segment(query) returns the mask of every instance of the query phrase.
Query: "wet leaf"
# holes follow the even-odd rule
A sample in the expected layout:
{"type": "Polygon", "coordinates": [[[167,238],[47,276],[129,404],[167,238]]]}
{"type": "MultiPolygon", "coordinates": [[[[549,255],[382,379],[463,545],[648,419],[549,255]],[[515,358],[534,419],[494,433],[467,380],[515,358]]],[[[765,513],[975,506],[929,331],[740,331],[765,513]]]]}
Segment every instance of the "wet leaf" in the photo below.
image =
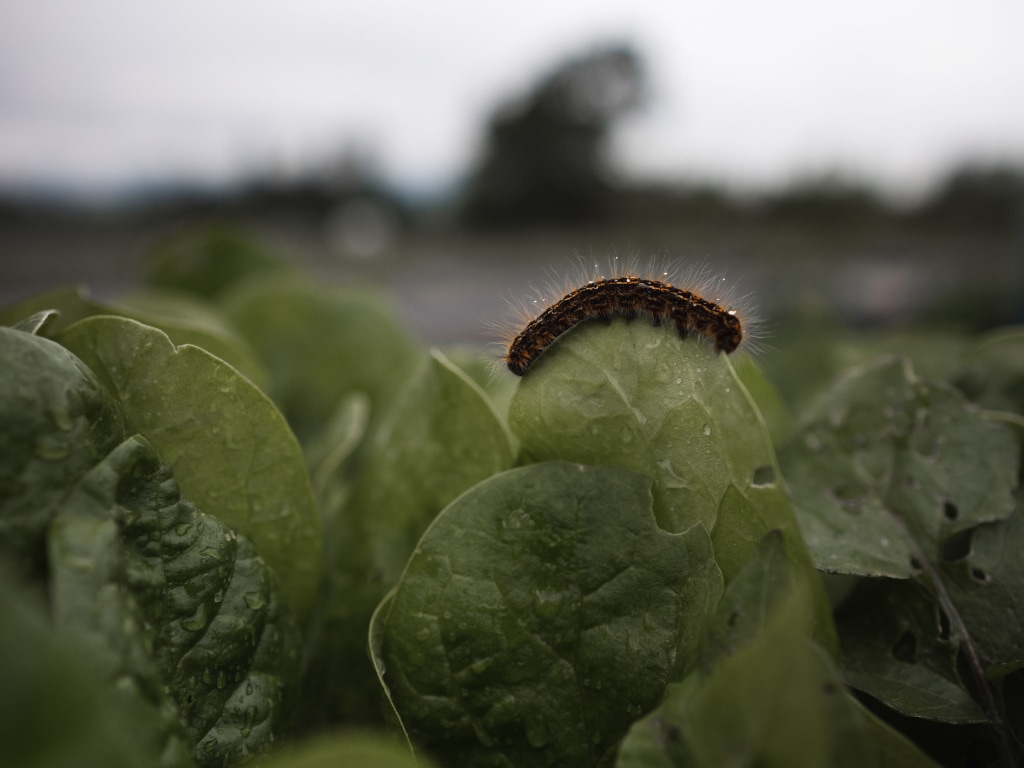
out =
{"type": "Polygon", "coordinates": [[[48,338],[55,338],[63,329],[87,317],[106,315],[131,318],[164,331],[176,345],[193,344],[224,360],[260,387],[266,384],[266,375],[249,346],[212,307],[196,299],[181,295],[152,292],[140,292],[118,302],[101,301],[93,297],[82,287],[67,287],[34,296],[10,307],[0,308],[0,323],[20,320],[44,310],[48,315],[44,324],[34,331],[48,338]]]}
{"type": "Polygon", "coordinates": [[[508,432],[479,388],[436,351],[407,383],[373,437],[357,482],[329,532],[329,563],[322,621],[322,639],[315,657],[310,685],[324,693],[316,697],[321,717],[337,709],[337,717],[364,718],[376,714],[377,686],[372,667],[366,659],[366,630],[375,606],[398,580],[421,535],[445,506],[473,485],[512,465],[512,451],[508,432]]]}
{"type": "Polygon", "coordinates": [[[80,768],[166,768],[191,765],[189,751],[165,751],[156,726],[123,690],[111,690],[86,661],[88,647],[67,636],[55,635],[41,606],[29,599],[26,586],[10,576],[9,571],[0,564],[0,675],[5,693],[0,699],[0,741],[5,765],[21,768],[52,768],[59,765],[80,768]]]}
{"type": "Polygon", "coordinates": [[[1019,451],[1011,430],[990,421],[951,387],[919,379],[905,359],[884,357],[845,376],[817,409],[806,416],[804,433],[781,453],[781,459],[804,534],[817,566],[829,572],[907,578],[921,572],[920,554],[937,563],[943,561],[943,546],[952,536],[985,522],[1005,519],[1013,509],[1019,451]]]}
{"type": "Polygon", "coordinates": [[[837,621],[844,644],[842,663],[844,677],[850,685],[871,695],[904,714],[952,723],[988,722],[988,718],[967,690],[957,668],[957,655],[960,639],[949,626],[949,621],[921,586],[909,581],[891,583],[887,580],[863,585],[838,613],[837,621]]]}
{"type": "Polygon", "coordinates": [[[278,602],[273,574],[247,540],[181,497],[169,469],[146,441],[137,435],[125,441],[81,479],[53,520],[47,536],[49,571],[48,589],[56,628],[83,640],[89,661],[118,690],[163,724],[166,755],[193,752],[200,766],[221,766],[266,750],[281,727],[283,690],[297,675],[299,644],[296,628],[278,602]]]}
{"type": "Polygon", "coordinates": [[[652,511],[651,480],[627,470],[556,462],[531,465],[496,475],[465,493],[442,512],[421,539],[391,600],[378,615],[380,644],[377,662],[401,719],[414,741],[443,762],[460,765],[610,765],[616,744],[634,719],[656,704],[670,681],[681,678],[695,661],[698,643],[721,593],[721,575],[711,556],[711,540],[700,523],[684,533],[668,533],[657,526],[652,511]]]}
{"type": "Polygon", "coordinates": [[[82,361],[53,341],[20,330],[0,327],[0,486],[0,557],[16,575],[27,578],[45,571],[44,538],[48,524],[77,480],[124,438],[124,425],[119,405],[82,361]]]}
{"type": "Polygon", "coordinates": [[[193,345],[175,346],[162,331],[125,318],[92,317],[75,324],[59,334],[58,341],[82,359],[119,400],[130,431],[142,433],[171,465],[184,495],[229,527],[247,536],[275,571],[290,602],[301,614],[311,607],[321,574],[321,544],[320,521],[301,450],[279,411],[251,382],[218,358],[193,345]]]}
{"type": "Polygon", "coordinates": [[[653,768],[769,765],[798,768],[811,767],[929,766],[934,765],[908,741],[866,711],[846,690],[829,656],[809,639],[813,613],[804,587],[790,576],[778,534],[769,534],[728,588],[714,620],[709,662],[680,684],[672,687],[662,705],[634,725],[620,748],[617,768],[653,768]]]}
{"type": "Polygon", "coordinates": [[[589,464],[609,464],[641,472],[653,479],[654,509],[659,525],[667,531],[684,531],[699,522],[712,533],[717,563],[728,581],[738,572],[768,530],[781,530],[791,565],[811,587],[819,607],[819,630],[823,638],[833,637],[829,611],[820,582],[801,539],[764,422],[725,355],[717,354],[703,340],[680,338],[674,330],[617,318],[607,324],[593,321],[578,326],[552,343],[523,379],[510,405],[509,426],[521,442],[523,461],[566,460],[589,464]]]}
{"type": "MultiPolygon", "coordinates": [[[[1024,665],[1024,639],[1019,630],[1024,612],[1024,575],[1018,554],[1024,544],[1024,524],[1014,508],[1020,450],[1012,430],[988,418],[953,388],[918,378],[903,358],[884,358],[849,373],[809,417],[804,434],[781,454],[810,549],[820,568],[868,577],[896,577],[862,585],[838,614],[844,650],[842,665],[848,681],[903,714],[958,723],[1003,720],[992,680],[1024,665]]],[[[1005,756],[1010,742],[998,732],[994,739],[1005,756]]]]}

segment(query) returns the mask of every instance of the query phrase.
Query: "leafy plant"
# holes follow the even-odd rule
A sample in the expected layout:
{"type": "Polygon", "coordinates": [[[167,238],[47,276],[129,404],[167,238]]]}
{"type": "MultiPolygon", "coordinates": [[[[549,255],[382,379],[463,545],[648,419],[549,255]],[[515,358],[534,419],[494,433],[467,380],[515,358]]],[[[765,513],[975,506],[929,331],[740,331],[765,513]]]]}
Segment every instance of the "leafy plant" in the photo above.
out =
{"type": "Polygon", "coordinates": [[[3,764],[41,765],[73,753],[81,765],[230,766],[257,760],[273,768],[328,765],[831,766],[1013,765],[1022,760],[1024,657],[1020,439],[1024,434],[1024,332],[1011,329],[980,339],[946,333],[865,340],[818,325],[759,363],[715,354],[705,343],[638,320],[584,323],[553,343],[521,381],[488,376],[461,350],[423,352],[409,339],[380,297],[364,290],[313,285],[233,240],[229,270],[207,263],[220,251],[183,238],[160,257],[159,294],[150,289],[112,305],[71,290],[46,294],[0,312],[0,317],[0,527],[0,668],[6,690],[27,703],[0,709],[3,764]]]}

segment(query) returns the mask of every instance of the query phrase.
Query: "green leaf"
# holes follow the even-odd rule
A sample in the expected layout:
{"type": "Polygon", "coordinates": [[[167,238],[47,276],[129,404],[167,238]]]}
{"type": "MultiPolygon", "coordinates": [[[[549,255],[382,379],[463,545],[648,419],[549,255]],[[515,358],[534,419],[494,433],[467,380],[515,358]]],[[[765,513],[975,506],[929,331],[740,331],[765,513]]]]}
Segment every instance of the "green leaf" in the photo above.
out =
{"type": "Polygon", "coordinates": [[[957,653],[960,639],[949,628],[948,619],[921,588],[909,581],[892,583],[887,580],[861,586],[837,613],[837,622],[843,642],[842,668],[844,677],[851,686],[870,694],[903,714],[951,723],[969,723],[988,722],[988,718],[966,689],[957,669],[957,653]]]}
{"type": "Polygon", "coordinates": [[[164,331],[176,345],[194,344],[229,363],[259,386],[265,385],[266,375],[245,341],[208,305],[187,296],[154,292],[140,293],[116,303],[100,301],[89,295],[85,288],[60,288],[34,296],[18,304],[0,310],[0,323],[11,323],[43,310],[49,315],[42,327],[34,332],[54,339],[63,329],[85,318],[101,315],[128,317],[164,331]]]}
{"type": "Polygon", "coordinates": [[[372,440],[371,452],[345,514],[358,528],[339,542],[345,549],[346,560],[367,558],[353,569],[358,578],[381,586],[371,608],[397,580],[420,536],[441,509],[472,485],[512,466],[511,437],[478,386],[436,350],[408,384],[372,440]]]}
{"type": "Polygon", "coordinates": [[[1007,759],[1011,750],[992,680],[1024,665],[1024,639],[1018,630],[1024,611],[1024,574],[1018,554],[1024,543],[1024,526],[1014,510],[1019,454],[1017,439],[1005,425],[990,420],[955,389],[918,378],[904,359],[885,358],[849,373],[810,417],[804,435],[782,454],[805,534],[819,567],[844,573],[913,579],[913,585],[886,579],[862,586],[843,607],[839,619],[844,649],[843,668],[849,682],[906,715],[964,723],[988,719],[994,723],[998,748],[1007,759]],[[962,669],[971,677],[968,685],[961,679],[962,669]]]}
{"type": "Polygon", "coordinates": [[[695,661],[697,646],[723,587],[706,529],[698,523],[685,533],[669,533],[658,527],[652,512],[651,480],[635,473],[612,467],[591,467],[558,462],[531,465],[496,475],[462,495],[439,515],[418,544],[390,603],[381,615],[379,659],[394,704],[413,740],[452,765],[609,765],[617,743],[635,718],[658,703],[668,682],[682,677],[695,661]]]}
{"type": "Polygon", "coordinates": [[[787,442],[795,430],[795,418],[777,390],[751,356],[747,354],[733,355],[733,363],[738,377],[763,417],[774,445],[781,445],[787,442]]]}
{"type": "Polygon", "coordinates": [[[122,298],[115,305],[107,305],[108,311],[104,313],[129,317],[164,331],[176,345],[190,344],[200,347],[230,364],[261,388],[267,386],[268,374],[257,360],[254,350],[213,306],[187,295],[150,290],[134,292],[122,298]]]}
{"type": "Polygon", "coordinates": [[[921,571],[918,549],[932,562],[943,561],[943,544],[953,536],[982,523],[1006,518],[1013,509],[1019,451],[1013,433],[1003,425],[988,421],[953,388],[919,379],[905,359],[884,358],[851,372],[833,388],[821,406],[807,415],[803,434],[782,452],[781,459],[804,534],[818,568],[829,572],[907,578],[921,571]]]}
{"type": "Polygon", "coordinates": [[[728,631],[721,621],[739,611],[746,626],[741,643],[723,660],[672,688],[661,707],[635,724],[621,746],[617,768],[672,768],[686,766],[714,768],[760,765],[793,768],[869,768],[876,766],[933,766],[932,762],[904,738],[879,721],[847,693],[827,654],[807,639],[812,612],[803,587],[757,589],[757,572],[784,574],[770,562],[778,559],[778,544],[763,546],[752,562],[765,558],[752,573],[740,572],[722,602],[731,607],[717,615],[718,632],[728,631]],[[734,584],[744,594],[731,594],[734,584]]]}
{"type": "Polygon", "coordinates": [[[14,324],[12,327],[16,330],[22,331],[31,334],[39,334],[44,327],[50,324],[61,314],[55,310],[42,310],[35,313],[14,324]]]}
{"type": "Polygon", "coordinates": [[[326,517],[333,515],[335,510],[340,509],[352,479],[345,470],[347,464],[362,443],[368,430],[371,404],[368,396],[361,392],[353,392],[340,401],[337,409],[318,436],[304,447],[311,474],[314,489],[326,517]]]}
{"type": "Polygon", "coordinates": [[[726,356],[714,352],[709,345],[695,338],[683,339],[672,329],[617,318],[608,323],[586,322],[556,340],[523,378],[510,406],[509,426],[521,442],[522,457],[528,461],[559,460],[619,466],[646,474],[653,479],[654,509],[659,525],[667,531],[684,531],[699,522],[711,532],[715,545],[715,556],[727,582],[739,571],[768,530],[782,530],[791,564],[817,595],[821,638],[832,637],[828,604],[800,536],[764,423],[726,356]]]}
{"type": "Polygon", "coordinates": [[[49,589],[55,626],[88,642],[91,660],[114,687],[164,723],[167,754],[182,753],[185,744],[194,749],[196,761],[203,766],[221,766],[267,749],[281,727],[283,687],[297,676],[299,643],[296,629],[278,603],[272,573],[247,540],[181,497],[169,469],[145,440],[138,436],[127,439],[81,480],[54,519],[48,532],[49,589]]]}
{"type": "Polygon", "coordinates": [[[940,565],[938,572],[956,616],[950,616],[947,609],[920,585],[904,582],[863,585],[838,613],[837,619],[844,642],[843,671],[848,682],[907,715],[957,723],[987,722],[991,717],[972,696],[978,684],[965,685],[958,660],[961,647],[967,644],[983,665],[986,678],[995,679],[1024,667],[1024,640],[1019,629],[1024,623],[1024,569],[1019,553],[1024,549],[1024,515],[1019,507],[1008,520],[979,526],[961,539],[962,559],[940,565]]]}
{"type": "Polygon", "coordinates": [[[1011,327],[992,332],[984,337],[964,355],[963,368],[953,379],[954,383],[974,402],[986,408],[1013,412],[1024,416],[1024,327],[1011,327]]]}
{"type": "Polygon", "coordinates": [[[1018,492],[1016,509],[1008,520],[979,526],[961,537],[959,546],[969,546],[969,550],[960,558],[961,552],[947,552],[948,557],[941,569],[947,591],[987,665],[986,674],[995,678],[1015,669],[1024,668],[1024,635],[1019,628],[1024,627],[1024,557],[1024,495],[1018,492]]]}
{"type": "Polygon", "coordinates": [[[0,327],[0,486],[0,556],[17,575],[28,578],[45,570],[44,539],[47,526],[68,492],[78,479],[124,438],[123,418],[117,403],[82,361],[53,341],[20,330],[0,327]]]}
{"type": "Polygon", "coordinates": [[[187,292],[205,298],[218,297],[235,284],[248,276],[262,273],[288,275],[288,267],[282,258],[244,230],[227,222],[218,222],[193,228],[164,239],[151,248],[147,256],[146,283],[152,286],[187,292]]]}
{"type": "Polygon", "coordinates": [[[487,355],[478,347],[445,347],[443,351],[450,361],[458,367],[483,389],[503,419],[507,418],[509,404],[520,379],[508,371],[495,354],[487,355]]]}
{"type": "MultiPolygon", "coordinates": [[[[375,434],[353,492],[329,532],[329,563],[323,621],[323,642],[314,662],[311,686],[329,700],[340,700],[338,717],[367,717],[367,698],[377,699],[374,673],[365,656],[366,629],[375,606],[399,578],[420,536],[440,511],[467,488],[513,465],[509,434],[480,389],[436,350],[407,384],[375,434]]],[[[334,709],[319,702],[320,709],[334,709]]]]}
{"type": "Polygon", "coordinates": [[[300,615],[311,607],[321,574],[321,543],[320,522],[301,450],[279,411],[252,383],[227,364],[202,349],[188,345],[176,347],[163,332],[128,319],[96,316],[77,323],[59,334],[59,341],[81,358],[120,401],[130,430],[142,433],[171,465],[184,495],[231,528],[247,536],[281,579],[282,589],[300,615]]]}
{"type": "MultiPolygon", "coordinates": [[[[732,655],[740,648],[756,639],[769,625],[799,586],[786,555],[783,537],[779,531],[770,531],[761,541],[757,549],[728,587],[717,608],[702,650],[701,669],[707,669],[722,658],[732,655]]],[[[794,607],[792,618],[807,635],[812,625],[812,617],[808,611],[800,615],[794,607]]],[[[807,607],[807,601],[798,604],[807,607]]]]}
{"type": "Polygon", "coordinates": [[[152,724],[137,707],[126,706],[123,691],[110,690],[84,659],[89,649],[68,636],[55,636],[41,609],[27,598],[25,586],[11,577],[7,569],[0,565],[0,678],[3,682],[3,694],[0,698],[0,742],[4,764],[21,768],[53,768],[60,765],[81,768],[149,768],[174,765],[174,755],[160,755],[160,744],[152,724]]]}
{"type": "Polygon", "coordinates": [[[241,283],[223,298],[222,306],[226,314],[255,350],[271,376],[267,389],[304,443],[318,434],[323,424],[334,414],[341,399],[358,390],[370,396],[375,413],[384,411],[420,360],[417,350],[398,323],[386,301],[375,291],[367,289],[333,289],[279,277],[258,277],[241,283]]]}
{"type": "Polygon", "coordinates": [[[338,736],[324,737],[284,750],[261,764],[261,768],[430,768],[432,763],[423,759],[416,759],[406,747],[398,745],[391,739],[383,735],[371,733],[346,733],[338,736]]]}

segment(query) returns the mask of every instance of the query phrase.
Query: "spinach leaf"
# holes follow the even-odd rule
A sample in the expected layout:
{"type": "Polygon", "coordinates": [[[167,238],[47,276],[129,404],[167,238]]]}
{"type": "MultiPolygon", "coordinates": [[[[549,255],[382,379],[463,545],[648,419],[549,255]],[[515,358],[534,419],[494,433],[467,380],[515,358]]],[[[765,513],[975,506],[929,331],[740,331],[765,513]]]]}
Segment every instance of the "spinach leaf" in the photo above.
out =
{"type": "Polygon", "coordinates": [[[867,578],[836,616],[844,642],[843,670],[847,681],[898,711],[916,717],[963,723],[991,720],[1004,758],[1016,751],[1008,736],[997,687],[999,678],[1024,666],[1024,641],[1019,630],[1024,611],[1024,574],[1018,552],[1024,544],[1024,526],[1015,496],[1021,454],[1013,431],[990,418],[951,387],[919,378],[905,359],[886,357],[854,370],[835,385],[824,405],[809,414],[804,433],[781,454],[803,528],[819,568],[867,578]]]}
{"type": "Polygon", "coordinates": [[[616,744],[634,720],[659,702],[667,684],[682,677],[695,661],[698,644],[721,593],[722,576],[714,562],[710,537],[700,522],[684,533],[666,533],[654,520],[650,479],[626,469],[555,462],[535,464],[495,475],[459,497],[438,516],[419,542],[395,591],[376,616],[376,662],[395,707],[413,741],[452,765],[590,766],[611,764],[616,744]]]}
{"type": "Polygon", "coordinates": [[[787,562],[781,534],[771,531],[727,589],[715,617],[700,669],[680,684],[672,687],[661,706],[633,726],[621,747],[617,768],[663,768],[774,765],[801,768],[896,766],[931,766],[935,765],[904,738],[869,713],[846,690],[829,656],[809,639],[813,613],[805,586],[796,581],[787,562]]]}
{"type": "Polygon", "coordinates": [[[649,323],[615,318],[608,324],[593,322],[581,324],[555,341],[523,379],[511,403],[509,421],[513,433],[520,439],[523,461],[564,460],[590,464],[609,464],[641,472],[653,479],[654,510],[659,526],[670,532],[686,531],[699,522],[710,532],[715,545],[714,556],[727,582],[739,571],[768,530],[782,530],[790,564],[809,585],[816,599],[819,635],[829,648],[835,643],[830,614],[821,585],[799,533],[765,425],[726,355],[716,354],[705,342],[681,338],[673,329],[652,327],[649,323]]]}
{"type": "Polygon", "coordinates": [[[117,403],[85,364],[57,343],[21,330],[0,327],[0,506],[0,556],[17,575],[27,579],[45,572],[45,535],[48,524],[61,505],[65,495],[81,476],[124,438],[123,416],[117,403]]]}
{"type": "Polygon", "coordinates": [[[431,768],[432,763],[414,757],[406,747],[398,745],[392,738],[371,733],[351,732],[329,737],[321,737],[280,752],[261,764],[261,768],[347,768],[431,768]]]}
{"type": "Polygon", "coordinates": [[[377,718],[378,689],[373,669],[366,657],[366,632],[373,610],[388,590],[397,582],[422,533],[446,505],[476,483],[512,466],[512,451],[509,433],[478,386],[436,350],[407,382],[370,441],[359,478],[342,508],[333,512],[328,533],[329,566],[319,623],[319,637],[307,689],[318,711],[314,716],[331,720],[364,721],[377,718]]]}
{"type": "Polygon", "coordinates": [[[52,339],[65,328],[85,318],[103,315],[127,317],[164,331],[175,345],[194,344],[222,359],[259,386],[265,386],[267,374],[257,361],[254,352],[243,339],[213,307],[187,295],[152,291],[139,292],[114,302],[97,300],[83,287],[67,287],[36,295],[10,307],[0,308],[0,323],[12,323],[40,311],[51,311],[52,316],[37,333],[52,339]]]}
{"type": "Polygon", "coordinates": [[[365,287],[344,289],[328,288],[295,278],[257,276],[239,283],[224,295],[220,304],[226,315],[252,347],[270,375],[267,392],[279,406],[303,444],[315,438],[333,414],[342,398],[358,390],[372,398],[374,420],[385,411],[422,357],[398,323],[386,300],[376,291],[365,287]]]}
{"type": "MultiPolygon", "coordinates": [[[[57,512],[48,532],[49,590],[56,628],[84,640],[94,664],[123,696],[130,694],[162,724],[166,743],[165,754],[180,754],[182,744],[195,745],[195,761],[202,766],[228,765],[266,749],[281,728],[283,689],[296,678],[299,646],[295,625],[279,601],[273,574],[249,541],[181,497],[170,470],[147,441],[137,435],[125,441],[81,479],[57,512]]],[[[165,765],[182,765],[181,760],[166,760],[165,765]]]]}
{"type": "Polygon", "coordinates": [[[27,585],[0,563],[0,678],[3,682],[3,695],[0,700],[0,751],[5,765],[20,768],[53,768],[60,765],[81,768],[152,768],[156,766],[190,766],[188,750],[168,751],[152,720],[141,713],[133,696],[104,684],[86,659],[89,649],[68,636],[55,635],[38,601],[32,600],[27,585]]]}
{"type": "Polygon", "coordinates": [[[129,431],[143,434],[171,465],[184,494],[230,528],[247,536],[279,577],[286,597],[301,616],[311,608],[321,574],[321,523],[300,446],[278,410],[247,378],[203,349],[189,345],[175,346],[163,332],[129,319],[103,316],[85,319],[58,334],[58,341],[81,358],[120,401],[129,431]]]}

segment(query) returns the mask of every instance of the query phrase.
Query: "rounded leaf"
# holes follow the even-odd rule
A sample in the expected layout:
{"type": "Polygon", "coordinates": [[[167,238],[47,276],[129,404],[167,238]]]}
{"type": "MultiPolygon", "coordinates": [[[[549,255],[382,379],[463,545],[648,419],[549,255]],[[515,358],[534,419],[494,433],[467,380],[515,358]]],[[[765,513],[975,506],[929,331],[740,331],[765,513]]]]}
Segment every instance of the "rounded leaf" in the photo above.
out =
{"type": "Polygon", "coordinates": [[[300,447],[281,414],[263,393],[232,367],[202,349],[189,345],[175,346],[163,332],[129,319],[97,316],[77,323],[59,334],[59,341],[82,358],[121,402],[128,428],[145,436],[172,467],[183,494],[231,528],[247,536],[276,573],[293,607],[301,613],[310,609],[322,570],[320,521],[300,447]]]}

